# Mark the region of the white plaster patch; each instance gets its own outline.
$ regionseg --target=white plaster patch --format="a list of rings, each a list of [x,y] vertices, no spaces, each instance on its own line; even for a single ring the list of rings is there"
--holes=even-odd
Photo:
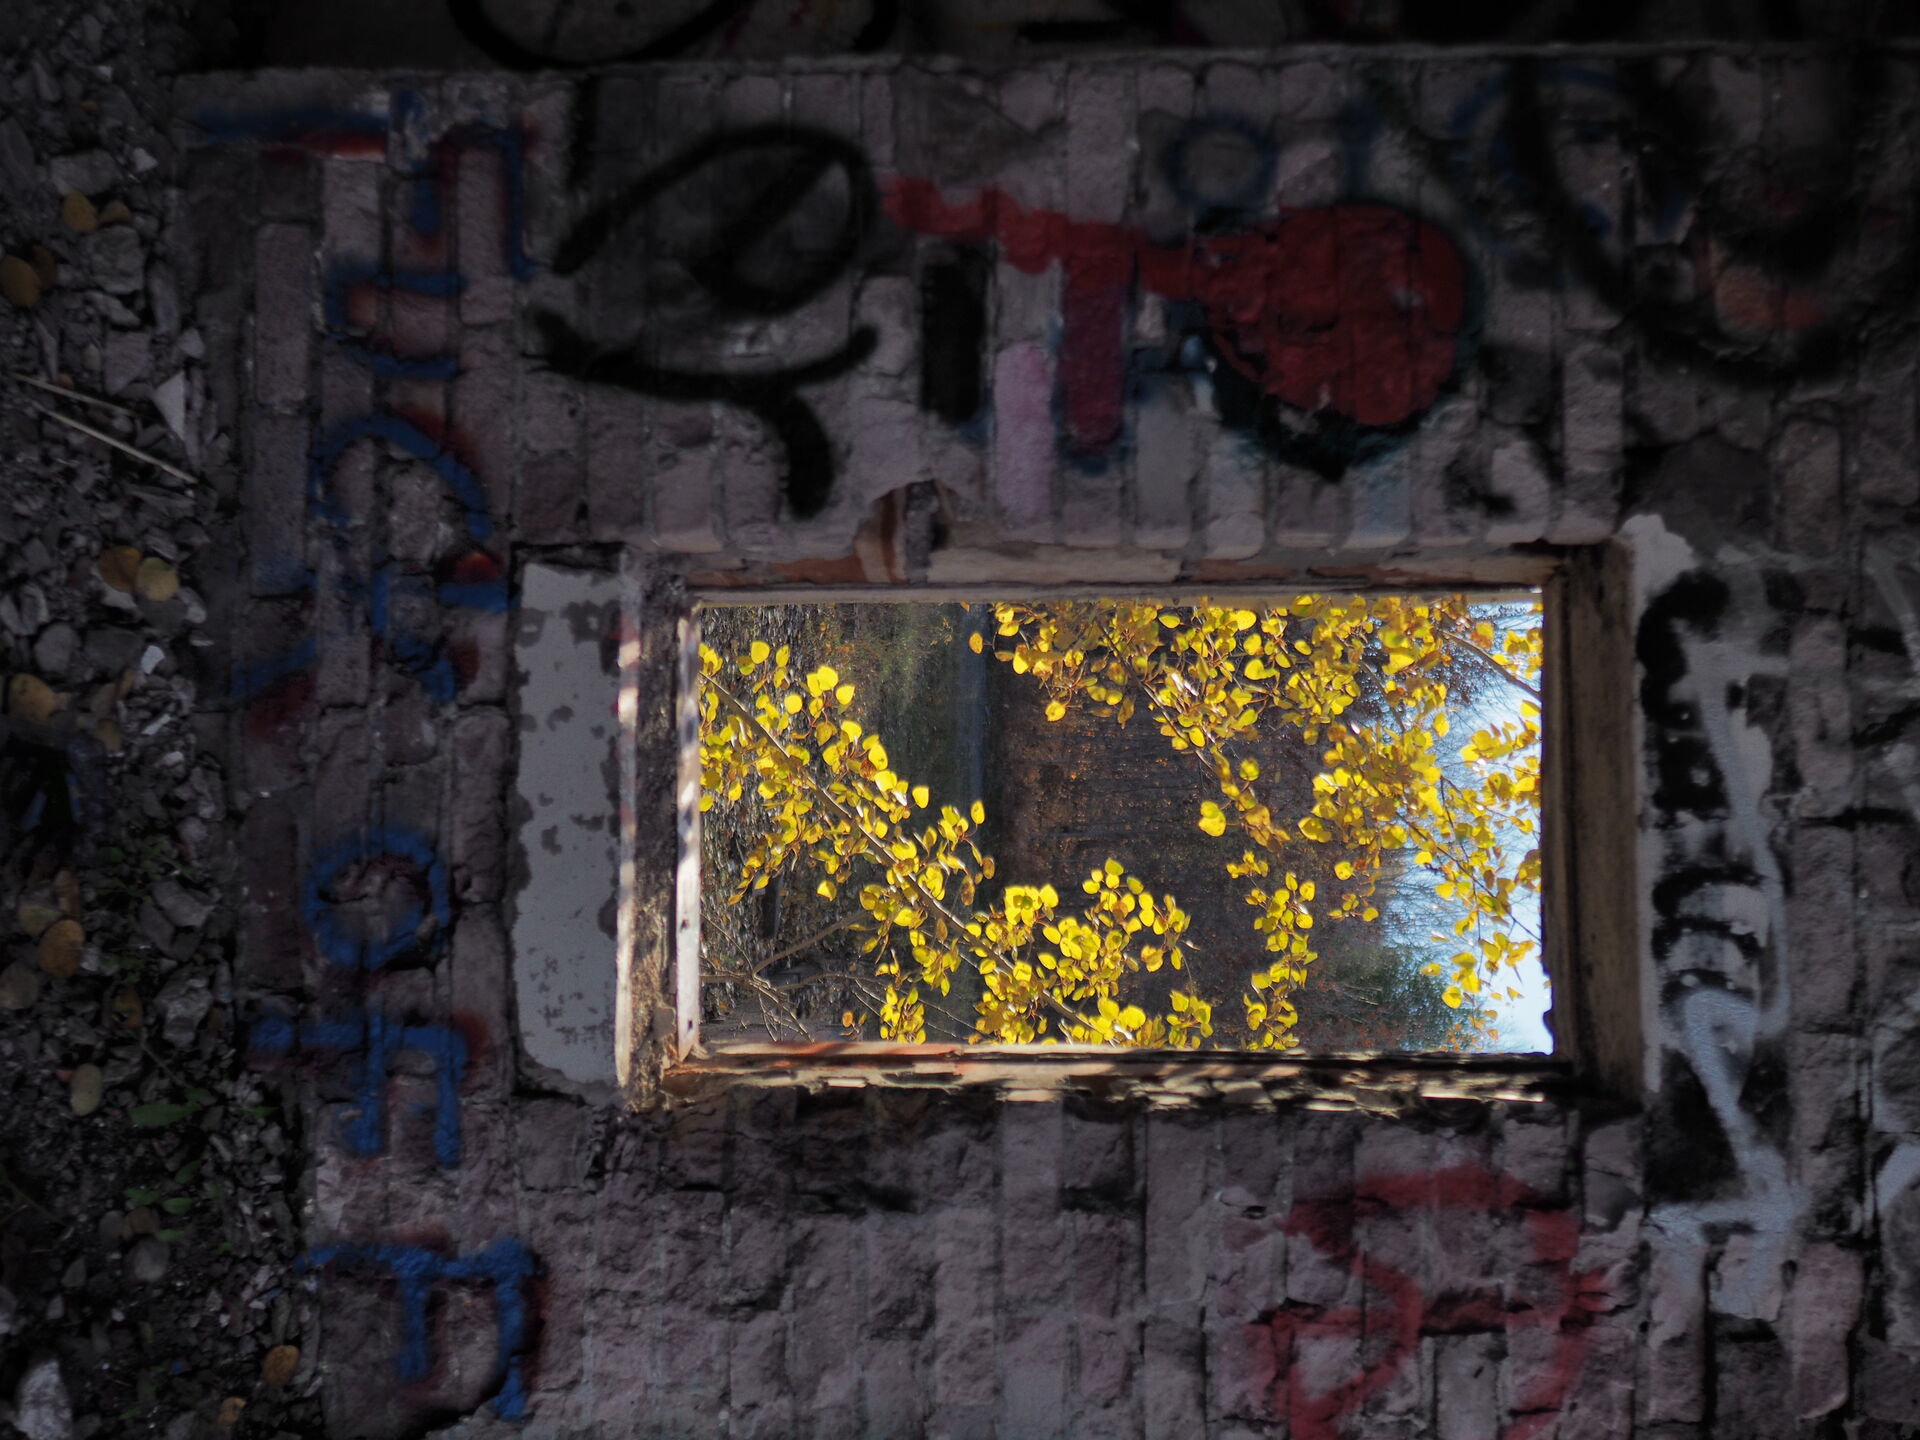
[[[583,1087],[614,1083],[616,937],[612,930],[618,884],[617,762],[619,677],[606,636],[618,613],[618,576],[532,564],[524,574],[514,660],[525,677],[520,692],[520,751],[515,793],[523,808],[517,837],[526,879],[513,904],[513,966],[521,1043],[528,1059]]]

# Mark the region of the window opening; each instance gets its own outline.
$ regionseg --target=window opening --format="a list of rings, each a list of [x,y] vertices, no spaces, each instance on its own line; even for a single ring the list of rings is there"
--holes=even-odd
[[[1487,594],[1298,595],[1273,599],[724,605],[701,612],[700,1030],[704,1044],[871,1040],[1255,1050],[1292,1054],[1358,1051],[1551,1052],[1539,901],[1543,629],[1538,591]]]

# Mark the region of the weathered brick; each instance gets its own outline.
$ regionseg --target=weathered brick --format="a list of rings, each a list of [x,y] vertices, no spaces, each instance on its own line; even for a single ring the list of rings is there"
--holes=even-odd
[[[256,405],[272,410],[286,411],[300,408],[307,399],[313,307],[317,297],[313,233],[303,225],[262,225],[256,237],[253,348],[253,397]]]

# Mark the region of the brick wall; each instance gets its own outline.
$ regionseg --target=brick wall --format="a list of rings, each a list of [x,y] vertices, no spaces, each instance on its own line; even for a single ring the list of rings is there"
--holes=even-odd
[[[1912,698],[1920,647],[1913,331],[1913,57],[1693,50],[1679,53],[1160,55],[988,70],[889,60],[644,68],[565,80],[287,73],[190,81],[179,99],[189,187],[181,234],[214,382],[189,424],[237,444],[229,568],[204,586],[227,620],[233,804],[250,916],[240,954],[259,1065],[282,1073],[308,1115],[307,1224],[331,1433],[701,1436],[1895,1436],[1920,1423],[1920,1151]],[[1626,1119],[1564,1099],[1303,1104],[1229,1084],[1150,1101],[758,1086],[635,1114],[560,1054],[653,1027],[651,998],[621,1023],[513,942],[542,813],[520,765],[541,634],[628,663],[641,725],[627,828],[670,817],[670,661],[659,653],[671,585],[1157,585],[1522,573],[1555,547],[1604,542],[1628,555],[1640,747],[1637,877],[1647,1104]],[[653,862],[620,907],[568,912],[604,990],[625,925],[662,951],[672,867]],[[515,604],[533,564],[602,576],[613,603]],[[621,781],[602,815],[560,816],[582,856],[606,855]],[[586,728],[617,777],[619,727]]]

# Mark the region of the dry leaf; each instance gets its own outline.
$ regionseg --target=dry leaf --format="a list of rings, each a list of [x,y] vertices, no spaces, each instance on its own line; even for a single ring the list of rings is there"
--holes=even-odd
[[[264,1357],[261,1369],[261,1380],[267,1385],[274,1388],[282,1388],[292,1382],[298,1366],[300,1355],[299,1347],[289,1344],[274,1346]]]
[[[59,262],[53,252],[44,245],[36,243],[32,248],[31,263],[41,283],[43,291],[53,288],[58,282],[59,274]]]
[[[138,991],[129,985],[122,985],[113,992],[109,1004],[112,1023],[122,1029],[138,1031],[144,1019],[144,1006]]]
[[[129,1212],[126,1218],[126,1225],[129,1232],[136,1235],[155,1235],[160,1228],[159,1215],[151,1206],[139,1206]]]
[[[53,892],[63,912],[72,918],[79,919],[84,909],[83,893],[77,877],[72,870],[62,869],[53,876]]]
[[[95,737],[108,754],[119,754],[123,747],[123,736],[121,728],[115,720],[108,718],[98,721],[95,727]]]
[[[41,981],[33,969],[21,961],[15,961],[0,972],[0,1009],[19,1011],[29,1008],[37,1001],[41,990]]]
[[[61,916],[62,912],[58,906],[43,897],[22,899],[16,910],[16,917],[22,931],[31,939],[36,939]]]
[[[86,934],[78,921],[63,917],[50,925],[40,936],[37,949],[38,963],[43,971],[58,978],[68,978],[78,972]]]
[[[42,291],[41,279],[33,265],[17,256],[9,255],[0,260],[0,294],[16,306],[28,309],[37,303]]]
[[[122,223],[131,223],[133,216],[128,206],[122,200],[113,200],[99,210],[99,221],[102,226]]]
[[[157,556],[149,556],[140,562],[135,577],[135,589],[142,599],[155,603],[163,603],[174,598],[180,587],[178,572],[173,566]]]
[[[12,677],[8,692],[8,713],[34,722],[46,722],[64,705],[64,698],[35,675],[21,673]]]
[[[92,201],[84,194],[78,191],[70,191],[63,198],[61,206],[62,219],[69,229],[78,234],[91,234],[100,227],[100,215]]]
[[[247,1403],[243,1397],[230,1396],[222,1401],[216,1421],[219,1428],[230,1429],[239,1423]]]
[[[119,546],[103,551],[97,562],[98,571],[103,581],[113,590],[130,594],[136,581],[141,561],[141,555],[137,548],[130,546]]]
[[[70,1102],[74,1115],[83,1117],[91,1114],[100,1106],[104,1093],[104,1078],[100,1067],[89,1063],[75,1067],[70,1080]]]

